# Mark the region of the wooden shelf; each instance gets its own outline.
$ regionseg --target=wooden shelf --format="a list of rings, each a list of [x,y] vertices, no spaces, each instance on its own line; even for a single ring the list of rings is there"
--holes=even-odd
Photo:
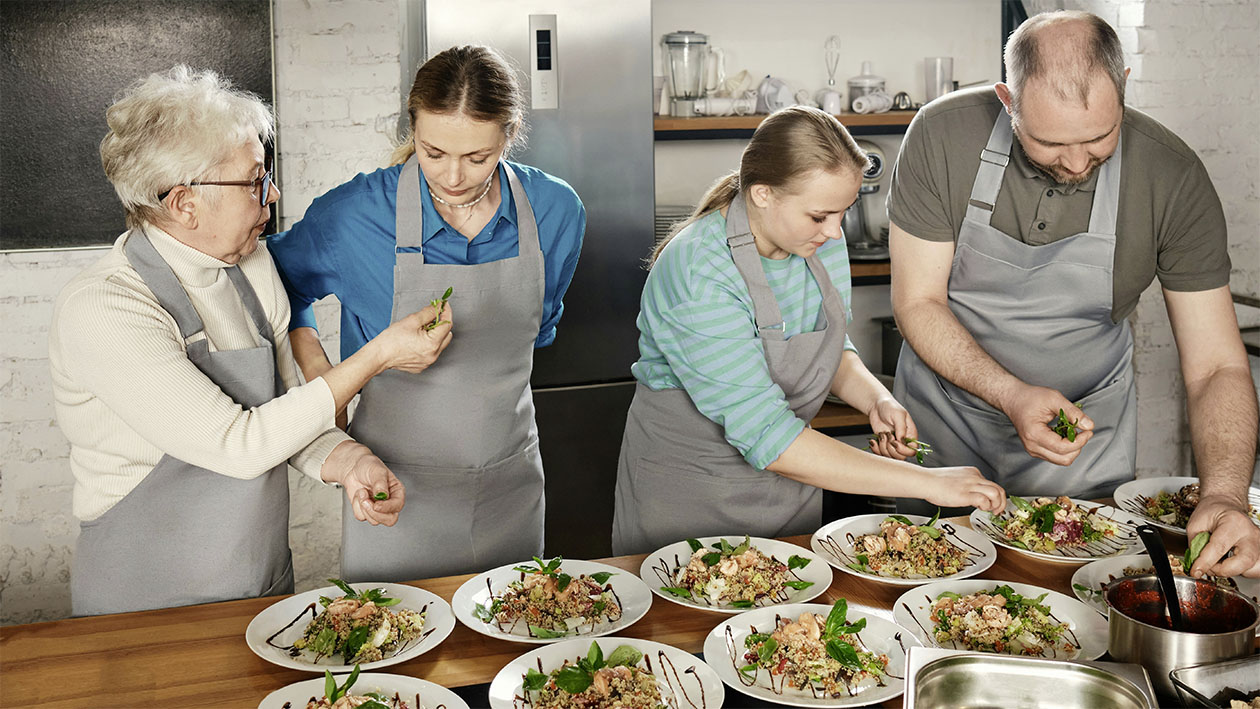
[[[854,280],[869,278],[890,277],[891,273],[890,262],[886,260],[881,261],[850,261],[851,276]]]
[[[848,428],[862,428],[869,432],[870,421],[869,417],[848,405],[829,402],[824,402],[818,414],[811,422],[811,427],[815,429]]]
[[[654,132],[657,140],[679,140],[717,138],[734,138],[749,137],[767,116],[759,115],[681,118],[665,116],[654,118]],[[913,110],[905,110],[871,114],[844,113],[836,116],[853,134],[904,133],[917,111]]]

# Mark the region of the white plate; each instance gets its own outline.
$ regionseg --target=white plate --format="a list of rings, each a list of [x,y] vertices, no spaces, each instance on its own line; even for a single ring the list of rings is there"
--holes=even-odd
[[[350,689],[350,694],[359,695],[373,691],[392,697],[396,692],[411,709],[468,709],[468,705],[455,693],[435,683],[409,676],[375,673],[362,673]],[[311,697],[324,697],[325,679],[321,677],[291,684],[268,694],[259,705],[259,709],[303,709]],[[340,683],[346,682],[347,676],[339,676],[335,679]]]
[[[594,637],[616,633],[641,619],[650,607],[653,598],[646,585],[629,571],[596,562],[576,560],[563,560],[559,570],[575,577],[582,573],[588,576],[600,572],[612,572],[608,581],[622,608],[622,615],[614,620],[606,619],[592,626],[580,626],[572,630],[568,636],[557,638],[540,638],[530,635],[528,628],[519,622],[508,629],[501,629],[497,624],[484,622],[474,615],[475,605],[489,603],[493,595],[502,594],[511,582],[521,580],[524,572],[515,571],[514,567],[532,564],[528,562],[508,564],[478,575],[461,585],[452,598],[452,607],[456,618],[473,630],[494,638],[527,643],[556,643],[578,636]]]
[[[906,657],[909,647],[922,645],[914,634],[892,622],[878,616],[859,613],[850,607],[847,621],[851,624],[862,618],[867,619],[867,628],[858,634],[861,642],[871,651],[888,654],[889,660],[885,686],[871,686],[851,697],[830,698],[816,697],[807,690],[798,690],[781,686],[777,693],[772,687],[769,673],[760,670],[750,686],[737,669],[746,664],[742,659],[747,636],[754,632],[773,632],[779,615],[794,620],[807,611],[826,617],[833,607],[823,604],[793,604],[752,610],[734,617],[714,628],[706,637],[703,650],[706,661],[727,686],[750,696],[779,704],[804,707],[841,707],[858,706],[883,702],[901,695],[904,689]]]
[[[807,566],[788,571],[788,580],[811,581],[811,586],[801,589],[786,588],[782,597],[776,600],[758,602],[757,607],[768,607],[809,601],[825,592],[832,582],[833,574],[826,562],[810,550],[790,543],[751,536],[750,545],[786,565],[793,554],[809,560]],[[641,566],[639,575],[655,594],[672,602],[689,607],[731,614],[741,613],[750,609],[713,604],[706,599],[698,600],[679,597],[661,590],[665,586],[673,586],[679,570],[687,564],[693,553],[688,541],[681,541],[662,548],[648,555]],[[722,538],[734,547],[743,542],[744,535],[702,537],[696,540],[708,548]]]
[[[1136,533],[1136,527],[1146,523],[1144,519],[1118,509],[1097,503],[1069,498],[1076,505],[1092,511],[1116,523],[1119,529],[1113,537],[1083,546],[1058,548],[1053,552],[1045,552],[1022,549],[1011,544],[1000,529],[991,520],[991,514],[978,509],[972,511],[969,519],[972,527],[984,534],[997,544],[1013,551],[1035,558],[1053,562],[1081,564],[1098,559],[1118,556],[1135,552],[1142,548],[1142,544]],[[1008,498],[1006,510],[1002,514],[1009,516],[1016,506]]]
[[[1124,569],[1130,567],[1144,568],[1152,565],[1148,554],[1142,553],[1104,559],[1087,564],[1076,570],[1071,580],[1074,595],[1080,600],[1103,615],[1107,616],[1107,606],[1101,594],[1103,585],[1123,576]],[[1260,579],[1247,578],[1239,576],[1232,578],[1238,586],[1239,591],[1260,603]],[[1076,587],[1079,585],[1091,590],[1084,591]]]
[[[1078,649],[1064,658],[1053,651],[1045,659],[1088,660],[1097,659],[1108,650],[1108,622],[1082,602],[1058,592],[1036,586],[1013,582],[982,579],[961,580],[937,582],[909,590],[896,600],[894,607],[894,622],[908,629],[927,646],[954,649],[969,649],[951,641],[946,646],[936,642],[932,635],[931,604],[944,592],[948,591],[963,595],[979,592],[986,592],[1000,585],[1008,585],[1018,594],[1035,598],[1044,593],[1048,594],[1042,603],[1049,607],[1055,620],[1068,624],[1072,632],[1065,637]]]
[[[246,631],[246,640],[250,649],[261,658],[283,667],[302,671],[321,672],[328,670],[337,673],[353,671],[353,665],[341,664],[339,655],[316,660],[311,653],[304,651],[292,658],[287,646],[301,636],[309,623],[322,608],[319,603],[319,596],[335,598],[345,595],[339,588],[331,586],[298,594],[277,602],[260,612],[249,624]],[[357,592],[378,588],[384,589],[388,597],[399,598],[401,602],[389,610],[407,609],[426,612],[423,636],[399,652],[378,661],[360,664],[361,672],[404,662],[433,649],[449,635],[454,626],[454,617],[447,602],[431,592],[408,585],[385,583],[355,583],[349,585]]]
[[[492,709],[520,709],[523,705],[523,679],[529,668],[547,674],[563,665],[566,659],[571,664],[586,656],[592,642],[597,642],[606,658],[620,645],[629,645],[644,654],[637,667],[650,671],[656,678],[665,704],[672,709],[718,709],[723,705],[724,693],[723,684],[713,669],[693,655],[668,645],[640,639],[619,637],[570,639],[532,650],[514,660],[497,673],[489,688],[489,701]]]
[[[870,514],[845,518],[832,522],[815,532],[810,543],[812,549],[832,566],[846,573],[888,584],[913,586],[940,580],[968,578],[979,574],[988,569],[996,560],[997,550],[986,536],[970,528],[957,526],[945,521],[938,521],[936,526],[951,544],[967,552],[967,563],[958,573],[936,577],[916,576],[904,578],[851,568],[849,564],[856,563],[854,541],[864,534],[878,534],[881,523],[890,515],[884,514]],[[926,524],[930,518],[916,515],[902,515],[915,524]]]
[[[1142,498],[1154,498],[1161,491],[1175,493],[1186,485],[1199,482],[1200,478],[1190,477],[1154,477],[1137,479],[1124,483],[1117,488],[1113,495],[1117,507],[1159,527],[1183,535],[1187,534],[1185,528],[1155,519],[1146,513]],[[1248,491],[1249,504],[1254,509],[1260,510],[1260,489],[1251,486]],[[1253,513],[1250,518],[1253,523],[1260,527],[1260,520]]]

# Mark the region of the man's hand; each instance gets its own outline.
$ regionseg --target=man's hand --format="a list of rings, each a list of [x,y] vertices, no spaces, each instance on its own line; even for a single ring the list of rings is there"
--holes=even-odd
[[[1012,422],[1027,452],[1032,456],[1062,466],[1070,465],[1076,458],[1085,444],[1093,435],[1094,422],[1059,392],[1050,388],[1021,384],[1002,399],[1002,410]],[[1050,427],[1061,409],[1069,421],[1074,423],[1077,429],[1075,441],[1071,441],[1054,432]]]
[[[383,369],[395,369],[412,373],[420,373],[433,364],[452,339],[453,318],[451,306],[448,302],[440,313],[432,306],[428,306],[396,322],[371,341],[374,346],[379,348]],[[432,329],[424,328],[437,318],[441,322]]]
[[[1193,539],[1198,533],[1208,531],[1212,536],[1189,571],[1193,577],[1200,578],[1207,574],[1224,577],[1230,577],[1242,574],[1251,577],[1260,577],[1260,530],[1249,518],[1246,503],[1224,495],[1202,496],[1187,526],[1188,538]],[[1231,549],[1235,550],[1233,556],[1224,558]]]
[[[326,482],[337,483],[343,486],[356,518],[376,526],[382,524],[393,527],[406,500],[404,486],[381,460],[365,446],[354,441],[345,441],[335,447],[325,461],[321,470],[321,478]]]
[[[905,439],[917,439],[917,430],[907,410],[891,396],[881,396],[875,403],[869,413],[869,420],[875,437],[870,440],[870,448],[872,453],[897,460],[903,460],[915,454],[915,450],[904,443]]]
[[[934,468],[923,470],[931,476],[927,479],[928,487],[922,494],[911,493],[912,496],[921,497],[931,503],[943,507],[958,507],[969,506],[997,514],[1006,508],[1006,497],[1004,489],[995,483],[983,477],[976,467],[956,467]]]

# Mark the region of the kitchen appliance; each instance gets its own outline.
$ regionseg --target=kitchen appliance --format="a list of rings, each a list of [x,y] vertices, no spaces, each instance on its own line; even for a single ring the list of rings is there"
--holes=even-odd
[[[662,58],[667,70],[672,90],[670,114],[677,117],[695,117],[694,102],[703,96],[707,74],[707,64],[709,51],[707,35],[687,30],[681,30],[662,36]]]
[[[1230,700],[1246,701],[1260,694],[1260,655],[1251,655],[1245,658],[1222,662],[1175,669],[1170,672],[1170,678],[1177,690],[1182,703],[1188,707],[1205,707],[1211,709],[1230,705]]]
[[[866,200],[879,191],[881,178],[884,172],[884,157],[881,149],[872,143],[859,140],[857,145],[868,154],[870,166],[863,174],[863,179],[857,199],[842,217],[842,226],[851,260],[858,261],[880,260],[888,258],[888,251],[886,245],[879,242],[868,229],[864,204]]]
[[[862,73],[848,79],[849,106],[850,110],[854,111],[854,100],[868,94],[881,93],[885,91],[885,79],[872,73],[872,63],[865,60],[862,64]]]
[[[653,42],[650,0],[626,0],[601,5],[597,12],[585,0],[480,0],[472,13],[464,0],[428,0],[424,3],[407,3],[409,28],[423,28],[424,42],[416,40],[401,64],[411,72],[427,57],[453,45],[475,43],[493,46],[521,68],[530,105],[528,140],[511,159],[543,170],[572,184],[585,206],[587,223],[580,260],[567,293],[554,344],[536,350],[532,382],[546,483],[546,554],[578,558],[609,556],[614,484],[620,443],[634,386],[629,367],[638,358],[636,318],[646,272],[642,265],[653,244],[654,198],[653,127]],[[680,72],[698,83],[702,75],[697,65]]]
[[[924,59],[925,91],[925,104],[934,100],[954,90],[953,71],[953,57],[930,57]]]
[[[833,115],[841,113],[842,107],[842,96],[836,89],[835,76],[840,57],[840,40],[838,36],[832,35],[824,42],[824,61],[828,76],[827,87],[818,93],[817,102],[822,110]]]
[[[911,647],[908,654],[904,705],[907,709],[955,707],[1036,707],[1040,709],[1076,709],[1080,707],[1107,707],[1111,709],[1146,709],[1158,706],[1146,673],[1139,665],[1110,662],[1082,661],[1074,662],[924,647]]]
[[[1174,579],[1187,632],[1178,632],[1167,628],[1166,610],[1159,582],[1155,574],[1119,578],[1105,586],[1104,597],[1108,607],[1109,653],[1116,660],[1141,664],[1148,671],[1157,692],[1168,697],[1177,696],[1168,674],[1174,669],[1249,656],[1252,652],[1260,611],[1254,602],[1239,592],[1221,587],[1210,581],[1179,576]]]

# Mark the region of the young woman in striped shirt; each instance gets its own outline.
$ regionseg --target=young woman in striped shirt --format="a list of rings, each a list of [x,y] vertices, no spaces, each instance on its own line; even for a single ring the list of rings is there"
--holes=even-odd
[[[638,318],[641,358],[631,367],[638,384],[624,434],[617,479],[613,545],[616,554],[648,551],[687,537],[735,533],[772,537],[811,532],[821,524],[821,490],[920,498],[942,506],[970,505],[996,511],[1006,504],[1003,490],[972,467],[926,468],[903,461],[915,451],[906,441],[916,437],[915,425],[904,409],[864,366],[845,334],[851,283],[841,217],[856,200],[867,158],[837,119],[817,109],[791,107],[771,115],[757,129],[742,156],[740,170],[721,179],[710,189],[691,218],[655,251]],[[868,415],[875,434],[871,455],[808,428],[829,392]]]

